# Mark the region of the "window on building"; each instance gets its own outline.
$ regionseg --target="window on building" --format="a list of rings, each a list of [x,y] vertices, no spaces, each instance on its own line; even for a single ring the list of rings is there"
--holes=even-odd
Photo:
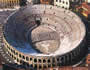
[[[11,53],[13,51],[11,48]]]
[[[48,63],[50,63],[50,59],[48,59]]]
[[[61,0],[58,1],[61,2]]]
[[[26,60],[29,61],[29,57],[26,57]]]
[[[68,2],[65,3],[68,5]]]
[[[49,67],[51,67],[50,63],[48,66]]]
[[[14,55],[15,54],[15,50],[13,50]]]
[[[64,6],[61,7],[64,8]]]
[[[58,2],[58,0],[55,1]]]
[[[65,3],[63,0],[63,5]]]
[[[20,61],[21,65],[23,61],[21,59]]]
[[[47,61],[44,59],[43,62],[44,63]]]
[[[41,63],[41,59],[37,60]]]
[[[45,68],[48,66],[44,65],[44,69]]]
[[[13,59],[13,54],[12,57]]]
[[[20,59],[21,58],[21,54],[19,54]]]
[[[16,59],[16,57],[13,58]]]
[[[39,66],[40,70],[42,67],[40,64]]]
[[[30,58],[30,62],[32,59],[33,58]]]
[[[57,61],[59,61],[59,58],[57,58]]]
[[[13,56],[11,54],[10,52],[10,56]]]
[[[18,52],[16,52],[16,55],[18,55]]]
[[[35,68],[37,68],[37,64],[35,64]]]
[[[37,59],[35,57],[34,62],[37,62]]]
[[[10,51],[10,46],[9,49]]]
[[[25,56],[23,56],[23,59],[25,59]]]
[[[19,62],[19,59],[17,57],[17,62]]]

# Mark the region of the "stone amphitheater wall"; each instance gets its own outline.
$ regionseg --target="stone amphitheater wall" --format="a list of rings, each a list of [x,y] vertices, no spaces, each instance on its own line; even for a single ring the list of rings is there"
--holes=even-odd
[[[75,61],[80,61],[87,51],[84,50],[88,48],[85,47],[85,41],[83,41],[81,45],[78,46],[80,47],[78,47],[72,51],[64,55],[60,56],[53,57],[49,57],[45,56],[47,57],[41,57],[43,56],[39,57],[30,55],[24,54],[20,52],[13,47],[9,44],[7,42],[5,39],[6,38],[3,38],[5,49],[6,51],[7,49],[8,54],[11,58],[15,60],[15,64],[16,63],[20,65],[21,64],[27,67],[31,67],[36,68],[40,70],[41,69],[42,70],[43,68],[47,68],[57,66],[63,66],[64,64],[64,66],[69,64],[72,63],[70,64],[75,64]],[[83,51],[84,51],[82,56],[81,53],[82,55],[82,50]]]
[[[43,56],[45,57],[41,56],[34,56],[25,54],[15,49],[14,46],[10,45],[6,40],[5,35],[3,38],[5,48],[8,52],[9,56],[15,60],[15,63],[21,64],[25,66],[30,67],[30,66],[34,68],[36,68],[40,70],[40,69],[43,70],[43,68],[45,68],[57,66],[63,66],[73,64],[71,65],[75,64],[75,63],[80,61],[85,55],[87,50],[86,51],[87,47],[86,44],[85,37],[84,37],[79,45],[71,51],[70,51],[67,53],[63,55],[57,56]],[[78,23],[81,23],[80,18],[76,17],[78,16],[73,16],[76,14],[74,14],[69,11],[65,11],[65,13],[70,17],[66,17],[68,18],[64,20],[68,20],[68,22],[69,24],[71,20],[69,20],[67,19],[72,17],[73,18],[79,18],[77,19],[73,20],[77,23],[72,25],[76,25],[79,26],[80,24]],[[61,11],[63,11],[61,13],[64,12],[64,9],[62,10],[59,11],[60,10],[57,8],[58,9],[54,8],[55,11],[58,11],[58,12],[55,13],[53,10],[53,13],[50,9],[53,7],[47,6],[48,11],[47,9],[46,12],[46,14],[49,13],[56,15],[60,14],[60,12]],[[85,30],[83,23],[81,27],[80,25],[80,30],[83,32],[84,28]],[[28,10],[31,10],[30,12],[35,10],[32,10],[29,8]],[[38,11],[37,13],[35,12],[32,13],[35,14],[39,13]],[[37,8],[43,7],[45,6],[41,6]],[[63,16],[64,17],[61,16],[59,17],[66,18]],[[77,27],[76,31],[78,29]],[[81,34],[83,35],[85,33]],[[84,53],[83,54],[83,55],[80,54]],[[83,26],[83,30],[82,28]],[[71,47],[73,47],[72,45]],[[28,11],[24,10],[27,11],[25,13]]]

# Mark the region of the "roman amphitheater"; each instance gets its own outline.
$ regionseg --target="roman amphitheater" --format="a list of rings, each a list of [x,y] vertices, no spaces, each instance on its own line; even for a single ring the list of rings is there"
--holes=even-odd
[[[80,62],[85,56],[87,52],[86,41],[86,30],[85,26],[79,17],[75,14],[69,10],[66,10],[55,6],[47,5],[28,5],[26,6],[21,8],[17,11],[15,12],[10,16],[8,18],[5,22],[4,26],[3,27],[3,36],[4,50],[6,50],[8,55],[14,62],[15,63],[20,64],[18,65],[23,65],[29,68],[30,67],[35,68],[38,70],[43,70],[43,68],[47,68],[51,67],[60,66],[74,65]]]

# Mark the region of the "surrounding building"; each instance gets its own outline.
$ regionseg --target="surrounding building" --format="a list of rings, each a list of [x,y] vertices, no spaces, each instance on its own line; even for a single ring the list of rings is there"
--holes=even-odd
[[[54,5],[60,7],[64,8],[69,9],[70,5],[70,4],[69,0],[54,0]]]
[[[40,3],[43,4],[52,4],[54,0],[40,0]]]
[[[80,5],[82,2],[82,0],[69,0],[70,2],[70,9],[75,9],[75,6]]]
[[[90,3],[90,0],[85,0],[85,2]]]
[[[32,0],[32,3],[35,4],[40,4],[40,0]]]
[[[16,7],[20,5],[20,2],[23,2],[20,0],[0,0],[0,8],[8,8],[12,7],[12,8]]]
[[[85,2],[80,5],[81,6],[76,7],[76,10],[80,13],[87,18],[89,18],[90,12],[90,4]]]

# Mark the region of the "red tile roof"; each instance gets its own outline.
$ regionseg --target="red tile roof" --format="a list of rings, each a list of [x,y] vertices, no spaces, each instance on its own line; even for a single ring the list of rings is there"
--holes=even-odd
[[[86,67],[74,67],[73,70],[88,70],[88,68]]]
[[[90,4],[82,3],[83,4],[81,5],[87,9],[89,14],[90,14]]]

